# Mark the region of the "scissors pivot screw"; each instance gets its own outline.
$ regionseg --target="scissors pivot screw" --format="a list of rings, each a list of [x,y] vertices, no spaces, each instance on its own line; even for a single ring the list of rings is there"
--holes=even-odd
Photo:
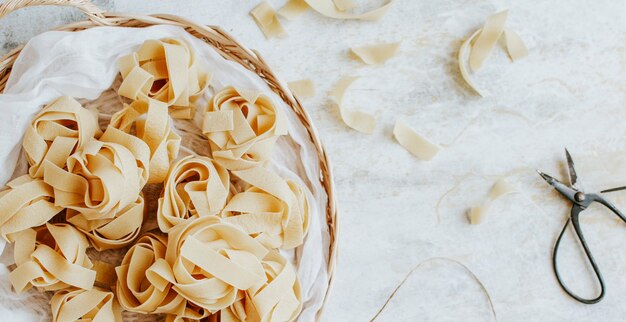
[[[576,201],[581,202],[585,200],[585,194],[581,192],[577,192],[575,195],[575,197]]]

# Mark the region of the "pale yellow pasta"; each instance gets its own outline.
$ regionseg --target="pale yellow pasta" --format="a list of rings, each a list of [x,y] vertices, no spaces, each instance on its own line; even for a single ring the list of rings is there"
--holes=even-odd
[[[98,124],[98,117],[96,112],[85,109],[74,99],[64,95],[48,105],[39,113],[35,117],[32,123],[27,127],[24,135],[23,146],[25,154],[30,166],[29,173],[33,178],[43,178],[43,169],[42,164],[46,161],[52,162],[61,168],[65,166],[68,157],[77,149],[81,148],[94,137],[98,137],[101,133]]]
[[[506,22],[508,11],[504,10],[487,17],[486,21],[482,29],[472,46],[472,49],[469,58],[469,63],[471,70],[476,71],[482,67],[483,63],[492,51],[503,32]]]
[[[507,51],[512,61],[515,61],[525,57],[529,54],[528,50],[520,36],[514,31],[509,28],[504,28],[504,34],[506,45]]]
[[[117,211],[114,218],[89,220],[83,215],[72,209],[67,209],[66,214],[66,220],[82,232],[88,237],[95,249],[100,251],[110,249],[116,249],[127,246],[137,238],[140,232],[144,217],[144,198],[140,195],[137,200],[124,208]]]
[[[268,280],[265,284],[249,289],[243,293],[245,297],[220,312],[221,322],[254,321],[264,322],[277,321],[295,321],[302,308],[301,292],[300,287],[295,270],[291,264],[275,250],[269,252],[262,262]]]
[[[330,94],[331,97],[338,106],[343,122],[351,128],[363,133],[371,134],[374,130],[376,126],[376,120],[374,116],[368,113],[344,107],[344,103],[343,103],[345,92],[352,83],[358,79],[358,77],[343,77],[337,84]]]
[[[475,207],[472,207],[469,212],[468,217],[470,221],[470,224],[474,225],[479,224],[483,222],[492,203],[497,199],[505,195],[510,194],[516,192],[516,189],[512,186],[504,179],[499,179],[493,186],[490,191],[488,198],[480,205]]]
[[[173,287],[179,294],[192,303],[213,313],[232,305],[237,299],[239,291],[261,286],[268,281],[261,261],[267,255],[268,251],[264,246],[234,225],[223,223],[217,216],[207,216],[191,220],[176,226],[169,231],[166,259],[173,269]]]
[[[275,105],[271,98],[262,94],[232,87],[227,87],[214,95],[208,104],[204,118],[202,130],[209,140],[211,146],[213,159],[230,170],[238,170],[263,165],[271,158],[273,147],[278,136],[287,134],[286,117],[280,107]]]
[[[181,224],[190,219],[199,217],[217,215],[225,206],[229,196],[230,184],[230,176],[227,170],[210,158],[187,156],[175,162],[171,167],[163,187],[163,191],[158,201],[157,219],[160,230],[167,233],[175,226]]]
[[[281,38],[287,35],[280,22],[276,14],[276,12],[272,7],[267,1],[263,1],[256,6],[250,11],[250,15],[252,16],[259,27],[267,39],[277,37]]]
[[[313,82],[309,79],[300,80],[289,82],[288,85],[289,89],[299,98],[307,98],[315,96],[315,86]]]
[[[93,287],[96,275],[95,271],[91,269],[93,265],[86,253],[89,243],[82,233],[70,225],[66,224],[48,224],[33,229],[29,229],[10,235],[10,240],[15,242],[14,249],[14,258],[17,266],[8,276],[15,291],[19,293],[29,289],[33,286],[45,290],[59,290],[72,286],[78,288],[89,290]]]
[[[45,223],[64,209],[54,204],[54,197],[53,188],[40,179],[34,179],[27,175],[23,175],[7,183],[8,189],[0,192],[0,233],[3,239],[7,239],[7,235],[45,224]]]
[[[301,187],[293,181],[286,181],[279,176],[264,168],[259,167],[246,170],[235,171],[232,173],[251,186],[247,190],[234,195],[221,213],[224,221],[240,227],[249,234],[269,248],[276,248],[291,249],[301,245],[308,230],[309,216],[309,202]]]
[[[400,47],[400,42],[396,42],[394,43],[387,43],[357,47],[352,47],[351,52],[365,63],[370,65],[375,64],[382,64],[392,57],[396,54]]]
[[[146,101],[136,101],[114,114],[102,140],[119,143],[136,150],[135,154],[145,157],[145,144],[149,149],[149,174],[148,183],[162,183],[166,176],[171,162],[177,158],[180,146],[181,137],[173,131],[173,125],[168,113],[166,104],[151,98]],[[132,131],[134,131],[135,136],[128,137]]]
[[[439,152],[440,148],[436,145],[430,142],[418,134],[404,123],[403,121],[397,120],[393,130],[393,134],[396,140],[408,151],[415,156],[423,160],[430,160]]]
[[[57,291],[51,299],[51,305],[53,318],[52,322],[69,322],[80,321],[103,322],[121,322],[123,321],[120,307],[115,298],[113,293],[105,290],[97,289],[86,290],[74,288],[70,288]]]
[[[68,159],[67,169],[63,169],[50,162],[44,163],[44,181],[54,188],[55,204],[78,212],[89,220],[114,218],[118,212],[137,200],[138,195],[145,183],[145,171],[140,168],[137,161],[131,152],[125,146],[115,143],[92,140]]]
[[[332,0],[339,11],[344,11],[352,9],[356,7],[357,5],[357,3],[353,0]]]
[[[392,1],[387,2],[385,5],[367,12],[359,14],[353,14],[341,11],[341,8],[346,9],[350,7],[342,3],[338,7],[333,0],[304,0],[309,6],[319,13],[329,18],[342,19],[370,20],[371,21],[380,19],[385,14],[392,4]]]
[[[119,59],[118,66],[123,79],[118,91],[120,95],[133,100],[146,100],[150,98],[163,102],[170,108],[170,115],[175,118],[181,118],[188,119],[192,118],[195,111],[193,105],[196,99],[208,85],[210,79],[210,75],[195,57],[193,49],[183,39],[163,39],[159,40],[148,40],[144,42],[138,51]]]
[[[278,14],[290,20],[292,20],[304,13],[309,7],[307,3],[303,0],[288,0],[285,5],[278,10]]]

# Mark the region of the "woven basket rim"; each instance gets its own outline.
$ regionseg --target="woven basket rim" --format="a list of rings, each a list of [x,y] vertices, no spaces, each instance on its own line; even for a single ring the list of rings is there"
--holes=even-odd
[[[247,69],[253,72],[267,83],[271,90],[277,94],[295,113],[309,134],[309,138],[315,147],[320,163],[320,182],[328,197],[326,208],[326,220],[330,237],[328,269],[328,285],[323,304],[317,316],[319,322],[331,291],[334,278],[334,273],[337,257],[337,239],[339,230],[337,219],[337,202],[332,171],[331,163],[315,126],[299,100],[272,71],[270,67],[256,50],[251,50],[237,42],[234,38],[217,26],[202,25],[180,16],[168,14],[154,14],[146,15],[104,12],[87,0],[5,0],[0,6],[0,19],[6,15],[21,8],[45,5],[67,6],[76,7],[85,13],[89,19],[60,26],[55,30],[68,31],[78,31],[101,26],[134,27],[147,27],[153,25],[174,25],[183,27],[190,34],[204,41],[210,45],[224,58],[238,63]],[[0,94],[3,94],[13,65],[22,50],[23,44],[0,58]]]

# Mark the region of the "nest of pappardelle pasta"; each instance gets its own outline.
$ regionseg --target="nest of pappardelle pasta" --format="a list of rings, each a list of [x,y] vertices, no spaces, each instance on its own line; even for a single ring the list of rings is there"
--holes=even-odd
[[[0,235],[14,246],[15,265],[9,276],[15,292],[20,293],[35,287],[39,291],[52,293],[51,310],[54,321],[122,321],[122,311],[138,314],[161,314],[168,321],[291,321],[297,317],[302,306],[299,283],[293,266],[278,250],[296,248],[302,244],[308,228],[309,202],[301,186],[274,173],[266,165],[278,136],[287,134],[286,117],[270,98],[261,93],[230,87],[217,92],[202,107],[198,98],[208,85],[211,74],[195,60],[191,47],[179,39],[147,40],[138,50],[118,60],[120,74],[114,94],[127,103],[110,116],[83,105],[71,97],[61,97],[44,107],[33,119],[24,136],[23,148],[29,166],[28,173],[12,180],[0,194]],[[173,119],[192,119],[196,110],[202,111],[202,128],[186,133],[203,143],[204,152],[198,155],[181,143],[186,139],[173,127]]]

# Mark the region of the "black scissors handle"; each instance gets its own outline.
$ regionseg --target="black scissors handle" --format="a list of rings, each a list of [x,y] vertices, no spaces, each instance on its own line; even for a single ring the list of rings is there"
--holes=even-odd
[[[610,202],[598,194],[588,194],[584,196],[587,199],[585,208],[579,204],[575,204],[571,210],[571,214],[560,233],[555,244],[553,255],[553,266],[556,277],[563,290],[572,297],[580,302],[587,304],[593,304],[599,302],[605,296],[605,285],[602,275],[592,254],[587,243],[580,226],[579,217],[580,213],[590,204],[594,202],[600,203],[606,207],[619,217],[626,223],[626,217]],[[583,298],[577,295],[566,286],[563,281],[558,270],[557,259],[558,250],[563,236],[570,222],[572,223],[576,234],[583,248],[587,258],[593,269],[595,275],[600,286],[600,294],[594,298],[588,299]]]

